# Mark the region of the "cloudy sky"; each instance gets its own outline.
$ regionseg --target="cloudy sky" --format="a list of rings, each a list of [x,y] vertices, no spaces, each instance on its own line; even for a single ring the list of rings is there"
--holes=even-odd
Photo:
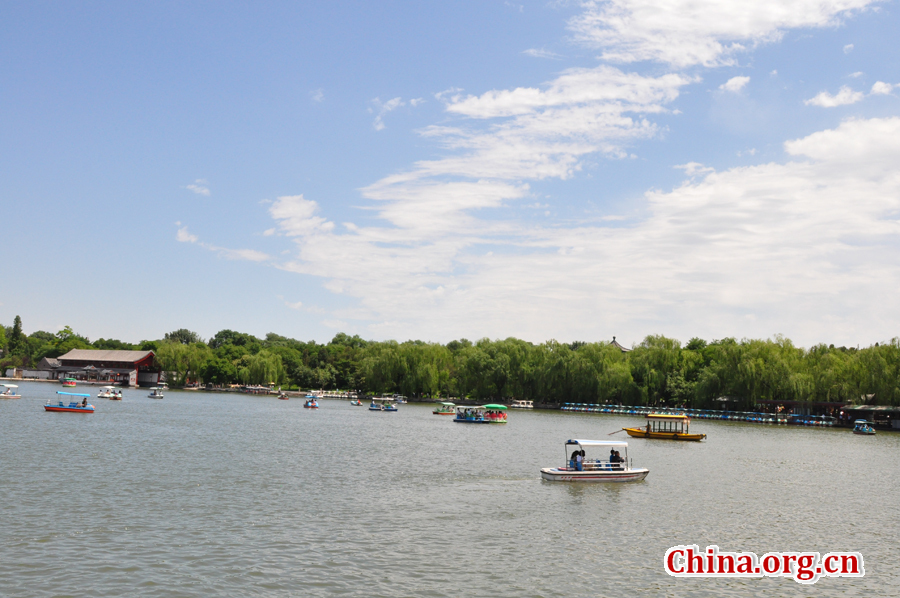
[[[373,2],[166,3],[5,3],[0,6],[0,195],[4,273],[0,323],[21,314],[27,332],[70,325],[85,335],[135,341],[185,326],[207,337],[224,328],[326,341],[339,331],[374,339],[520,338],[638,342],[648,334],[703,338],[788,336],[798,343],[872,344],[900,334],[900,18],[899,3],[858,0],[385,1]]]

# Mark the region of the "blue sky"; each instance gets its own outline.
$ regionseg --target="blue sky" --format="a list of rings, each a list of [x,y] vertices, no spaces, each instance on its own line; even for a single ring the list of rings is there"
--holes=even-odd
[[[27,332],[71,327],[85,335],[135,341],[186,326],[207,338],[223,328],[327,341],[339,330],[373,339],[448,341],[460,337],[639,341],[648,334],[704,338],[788,336],[799,343],[871,344],[900,334],[898,241],[900,237],[900,8],[897,3],[856,0],[513,2],[482,0],[477,2],[177,3],[3,3],[0,7],[0,183],[6,291],[0,299],[0,323],[21,314]]]

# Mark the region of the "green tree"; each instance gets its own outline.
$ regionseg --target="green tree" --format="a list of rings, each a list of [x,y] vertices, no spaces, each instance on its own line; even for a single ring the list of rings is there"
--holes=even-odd
[[[8,337],[7,344],[10,355],[20,355],[25,348],[25,336],[22,331],[22,322],[20,316],[16,315],[14,319],[14,323],[11,332]]]
[[[164,334],[164,340],[174,342],[179,342],[186,345],[197,343],[202,343],[203,341],[199,334],[184,328]]]

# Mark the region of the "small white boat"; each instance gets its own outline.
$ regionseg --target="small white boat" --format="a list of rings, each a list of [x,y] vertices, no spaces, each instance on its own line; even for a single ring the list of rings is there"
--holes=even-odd
[[[633,468],[630,460],[627,455],[628,442],[622,441],[588,440],[573,439],[565,442],[566,466],[554,468],[541,468],[541,475],[544,480],[551,481],[574,482],[624,482],[639,481],[645,479],[649,472],[647,468]],[[610,449],[610,454],[605,459],[603,455],[588,458],[584,449],[601,447]],[[619,457],[617,448],[625,451],[625,457]],[[576,448],[570,456],[569,452],[572,447]],[[581,459],[577,458],[580,452]]]
[[[533,409],[533,401],[527,400],[514,400],[510,403],[509,407],[513,409]]]
[[[398,394],[394,394],[391,398],[394,403],[399,404],[404,404],[408,403],[405,396],[403,395]]]
[[[11,384],[0,384],[0,388],[1,387],[5,389],[0,393],[0,399],[18,399],[22,397],[17,391],[18,386]]]
[[[855,420],[854,424],[853,433],[860,435],[875,435],[876,432],[873,426],[873,423],[865,420]]]
[[[113,386],[103,386],[98,393],[97,397],[106,399],[115,400],[122,400],[122,394],[121,390]]]
[[[153,399],[163,399],[164,395],[162,391],[162,388],[158,387],[152,387],[150,392],[148,396]]]

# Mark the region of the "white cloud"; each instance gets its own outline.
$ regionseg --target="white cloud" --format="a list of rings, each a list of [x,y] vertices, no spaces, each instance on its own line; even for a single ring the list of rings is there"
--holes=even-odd
[[[557,60],[563,57],[562,56],[554,52],[544,49],[538,49],[533,48],[522,51],[522,53],[531,57],[551,59]]]
[[[208,182],[203,179],[197,179],[191,184],[184,187],[189,190],[195,193],[201,195],[208,197],[211,195],[209,188],[207,186]]]
[[[711,66],[735,63],[734,55],[760,44],[778,41],[787,29],[833,26],[842,19],[872,4],[878,0],[795,0],[787,4],[781,0],[673,0],[666,2],[655,0],[585,0],[585,11],[570,20],[569,26],[578,41],[602,49],[602,57],[607,60],[626,62],[649,60],[668,63],[680,68],[697,64]]]
[[[854,45],[852,44],[848,44],[843,47],[843,51],[845,54],[849,54],[854,49]]]
[[[198,237],[188,232],[187,226],[178,229],[176,236],[177,241],[182,242],[191,243],[195,243],[198,241]]]
[[[297,257],[279,267],[325,278],[327,289],[359,299],[354,317],[368,323],[370,334],[445,340],[468,332],[500,338],[513,332],[526,338],[604,338],[613,328],[664,333],[684,338],[697,334],[713,337],[727,331],[749,336],[766,336],[776,330],[788,332],[799,342],[816,342],[826,337],[837,342],[851,342],[859,333],[877,338],[900,324],[891,295],[900,283],[900,268],[895,249],[900,242],[900,179],[895,175],[900,152],[900,118],[847,121],[838,127],[785,143],[785,150],[796,160],[713,172],[694,162],[682,166],[686,173],[706,175],[668,192],[653,191],[646,193],[647,218],[632,225],[535,226],[505,218],[469,216],[468,221],[441,229],[423,218],[396,219],[402,206],[429,203],[431,192],[443,192],[452,204],[455,193],[435,187],[402,199],[383,198],[388,227],[362,227],[340,235],[328,230],[297,238]],[[483,183],[497,201],[517,191]]]
[[[426,101],[422,98],[415,98],[410,100],[410,105],[415,108],[416,107]]]
[[[715,171],[715,168],[704,166],[703,164],[696,162],[691,162],[681,165],[676,165],[675,168],[684,170],[685,174],[691,177],[708,174]]]
[[[251,249],[231,249],[213,245],[200,241],[197,236],[189,232],[187,226],[180,227],[176,234],[176,240],[180,242],[195,244],[208,250],[216,253],[221,257],[231,260],[238,260],[258,262],[268,261],[272,258],[263,252]],[[180,221],[175,225],[180,226]]]
[[[877,81],[872,87],[870,93],[872,95],[886,95],[891,93],[891,91],[897,86],[880,81]]]
[[[269,209],[269,213],[278,222],[278,226],[287,236],[296,236],[307,235],[319,232],[333,230],[334,224],[314,215],[318,210],[317,202],[304,199],[303,195],[278,197]]]
[[[750,76],[734,76],[725,83],[719,86],[719,89],[724,91],[736,93],[743,89],[750,80]]]
[[[845,105],[853,104],[860,101],[865,97],[863,93],[855,91],[847,86],[842,86],[836,95],[832,95],[825,91],[821,92],[813,98],[804,101],[804,104],[825,107],[835,107]]]
[[[405,104],[399,96],[383,103],[377,98],[373,99],[372,102],[375,106],[374,110],[370,108],[370,113],[375,113],[376,115],[373,125],[376,131],[382,131],[385,127],[383,120],[385,115],[398,108],[405,105]]]
[[[303,305],[302,301],[292,302],[294,303],[285,301],[285,305],[289,308],[294,310],[298,310],[302,309]]]
[[[324,92],[322,88],[320,88],[310,92],[310,97],[312,101],[320,103],[324,100]]]
[[[861,71],[857,71],[849,75],[850,78],[858,78],[863,76],[865,74]]]

